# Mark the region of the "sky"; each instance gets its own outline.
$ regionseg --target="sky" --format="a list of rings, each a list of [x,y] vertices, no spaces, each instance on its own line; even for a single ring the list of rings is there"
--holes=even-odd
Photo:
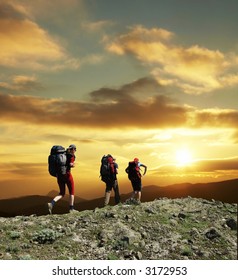
[[[205,1],[185,0],[137,0],[133,1],[93,0],[0,0],[0,185],[0,198],[16,197],[26,195],[45,195],[52,190],[58,190],[56,179],[48,174],[48,157],[51,147],[57,144],[66,147],[73,143],[77,146],[76,165],[72,172],[75,181],[76,195],[88,199],[104,195],[105,186],[99,177],[100,159],[105,154],[113,154],[119,166],[118,180],[121,193],[128,193],[132,189],[125,170],[129,161],[136,157],[149,168],[143,179],[143,186],[152,185],[164,186],[184,182],[197,183],[227,180],[238,178],[238,104],[237,100],[238,78],[238,0],[209,0]]]

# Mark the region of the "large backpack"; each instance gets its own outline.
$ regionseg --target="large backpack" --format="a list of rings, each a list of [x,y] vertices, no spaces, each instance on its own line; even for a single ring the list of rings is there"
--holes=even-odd
[[[111,180],[115,177],[115,168],[113,163],[113,168],[112,169],[110,162],[109,164],[110,159],[113,160],[113,158],[109,153],[108,155],[104,155],[101,160],[100,173],[101,180],[106,183]]]
[[[57,175],[62,174],[66,174],[66,163],[67,159],[66,155],[66,151],[64,147],[58,145],[54,145],[51,149],[50,154],[48,157],[48,170],[51,176],[57,177]]]
[[[129,180],[136,181],[140,179],[141,177],[141,175],[139,169],[137,165],[134,161],[130,161],[132,162],[129,162],[128,167],[125,169],[127,170],[125,170],[128,175]]]

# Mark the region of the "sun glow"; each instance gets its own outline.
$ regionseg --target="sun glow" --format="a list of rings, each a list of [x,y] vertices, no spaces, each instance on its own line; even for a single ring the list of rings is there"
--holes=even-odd
[[[185,149],[181,149],[176,152],[176,156],[177,166],[185,166],[191,164],[192,160],[192,155],[190,151],[188,149],[184,148]]]

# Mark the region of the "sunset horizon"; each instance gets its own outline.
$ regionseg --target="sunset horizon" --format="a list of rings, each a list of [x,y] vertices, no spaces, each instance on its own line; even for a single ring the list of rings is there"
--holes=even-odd
[[[238,178],[238,132],[237,128],[238,114],[237,92],[238,86],[238,42],[237,37],[238,21],[237,16],[238,2],[232,0],[199,2],[187,0],[178,1],[148,0],[139,0],[133,3],[126,1],[108,1],[62,0],[58,1],[0,0],[0,130],[1,134],[0,183],[0,199],[30,195],[45,195],[53,190],[58,191],[57,180],[48,173],[48,156],[53,145],[61,145],[67,148],[71,143],[77,146],[75,167],[71,170],[75,181],[75,194],[81,198],[90,199],[104,196],[105,185],[98,177],[102,155],[110,153],[115,157],[119,167],[118,181],[121,193],[129,193],[132,189],[125,170],[129,162],[136,157],[149,168],[142,180],[143,186],[153,185],[164,186],[181,183],[205,183],[225,181]]]

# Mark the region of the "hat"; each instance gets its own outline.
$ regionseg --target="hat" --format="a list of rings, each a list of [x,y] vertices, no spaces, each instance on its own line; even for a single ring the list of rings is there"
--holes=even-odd
[[[138,158],[134,158],[135,163],[137,160],[139,163],[139,159]]]
[[[69,149],[75,149],[76,151],[76,145],[72,144],[69,146]]]

